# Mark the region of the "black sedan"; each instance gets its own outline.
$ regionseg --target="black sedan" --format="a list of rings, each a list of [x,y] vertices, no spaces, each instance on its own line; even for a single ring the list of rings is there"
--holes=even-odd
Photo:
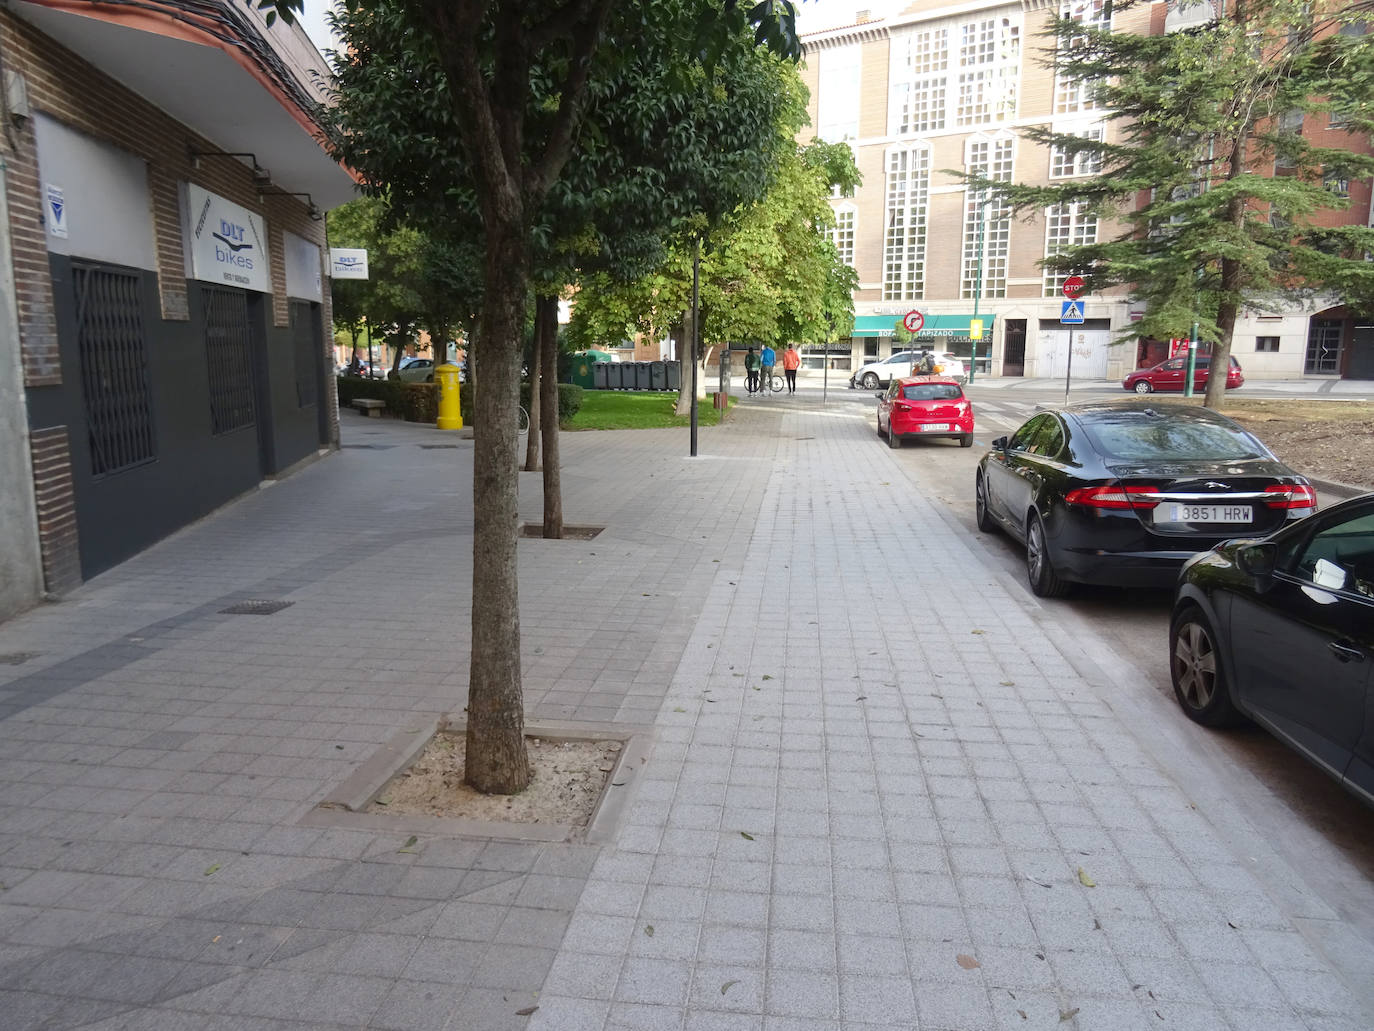
[[[1235,722],[1240,715],[1251,717],[1368,801],[1374,802],[1374,493],[1341,504],[1261,540],[1232,540],[1194,558],[1183,569],[1177,590],[1170,635],[1171,674],[1176,696],[1187,716],[1212,727]]]
[[[1207,408],[1133,399],[1086,403],[1053,408],[1036,414],[1009,437],[997,438],[979,464],[975,486],[977,525],[983,532],[1001,528],[1025,544],[1031,590],[1043,597],[1063,596],[1074,582],[1128,586],[1171,586],[1184,560],[1230,537],[1267,534],[1315,510],[1315,492],[1306,480],[1281,463],[1260,441],[1234,422]]]

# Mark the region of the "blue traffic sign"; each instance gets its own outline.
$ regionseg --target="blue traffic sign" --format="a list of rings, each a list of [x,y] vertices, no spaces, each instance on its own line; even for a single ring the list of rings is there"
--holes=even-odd
[[[1084,313],[1084,306],[1081,302],[1074,300],[1062,301],[1061,324],[1083,324],[1085,320]]]

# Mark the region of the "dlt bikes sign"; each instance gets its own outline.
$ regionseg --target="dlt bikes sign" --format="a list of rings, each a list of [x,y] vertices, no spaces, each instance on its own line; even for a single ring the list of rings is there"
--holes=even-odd
[[[266,293],[271,292],[270,272],[266,247],[265,225],[261,216],[189,182],[186,186],[188,204],[191,278]]]

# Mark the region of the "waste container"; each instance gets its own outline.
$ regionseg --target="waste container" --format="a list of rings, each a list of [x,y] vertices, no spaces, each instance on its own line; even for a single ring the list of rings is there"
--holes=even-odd
[[[438,392],[438,415],[436,421],[436,427],[441,430],[461,429],[463,425],[460,404],[460,383],[461,371],[458,365],[442,364],[434,368],[434,377]]]
[[[654,361],[649,363],[650,367],[650,375],[651,389],[660,391],[668,389],[667,384],[667,380],[666,363],[662,361]]]
[[[630,368],[626,363],[620,362],[613,362],[608,367],[608,389],[617,390],[625,389],[625,371]]]
[[[635,372],[635,389],[642,390],[651,390],[651,363],[646,361],[634,362]]]
[[[592,365],[593,381],[593,389],[608,389],[608,370],[613,367],[611,362],[599,362]]]
[[[575,352],[572,356],[572,361],[570,366],[568,382],[586,389],[594,389],[593,367],[597,362],[586,352]]]
[[[671,391],[676,391],[680,389],[681,379],[680,366],[680,362],[676,361],[666,362],[667,384],[667,389]]]

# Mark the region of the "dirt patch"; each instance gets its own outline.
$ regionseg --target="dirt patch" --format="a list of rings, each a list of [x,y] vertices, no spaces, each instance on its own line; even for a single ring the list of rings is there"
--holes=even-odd
[[[517,796],[485,795],[463,784],[465,735],[441,731],[432,738],[416,761],[386,784],[364,810],[370,813],[434,816],[488,821],[586,826],[623,748],[620,741],[560,741],[534,737],[527,738],[532,775],[530,786]]]
[[[1228,398],[1223,413],[1243,425],[1261,439],[1287,464],[1297,471],[1309,476],[1374,490],[1374,404],[1366,402],[1239,399]]]
[[[597,526],[564,524],[563,529],[563,537],[556,539],[585,541],[593,539],[603,531],[604,527]],[[520,536],[524,538],[544,539],[543,523],[525,523],[520,526]]]

